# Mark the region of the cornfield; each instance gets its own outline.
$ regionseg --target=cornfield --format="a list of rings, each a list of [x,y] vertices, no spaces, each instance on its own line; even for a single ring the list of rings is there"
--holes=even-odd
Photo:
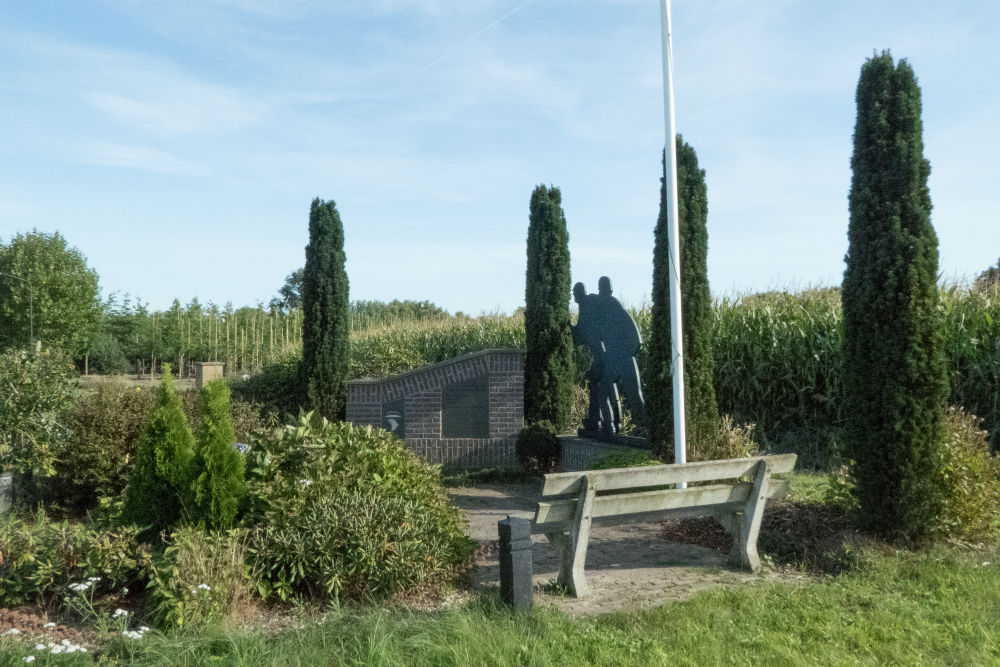
[[[828,468],[844,459],[840,435],[844,417],[842,410],[842,326],[839,288],[816,288],[792,293],[778,291],[720,298],[714,304],[715,387],[720,411],[739,422],[753,422],[762,446],[769,451],[796,451],[804,468]],[[449,316],[429,309],[425,314],[402,311],[395,317],[370,316],[362,311],[353,315],[351,341],[351,377],[384,377],[487,348],[524,348],[524,315]],[[1000,285],[984,287],[947,286],[941,290],[942,337],[950,364],[951,402],[983,418],[994,448],[1000,448]],[[162,340],[181,338],[184,359],[224,361],[230,374],[249,373],[301,354],[301,312],[269,313],[260,308],[195,314],[170,312],[154,314]],[[631,309],[645,340],[649,340],[649,307]],[[160,351],[158,358],[177,360],[177,347],[168,355]]]

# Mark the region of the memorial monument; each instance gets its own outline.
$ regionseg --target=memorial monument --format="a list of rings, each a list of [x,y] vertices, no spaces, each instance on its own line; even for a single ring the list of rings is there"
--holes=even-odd
[[[599,278],[597,294],[587,294],[584,284],[580,281],[574,285],[573,294],[579,309],[578,323],[572,327],[574,344],[588,348],[593,360],[587,376],[591,403],[579,435],[599,438],[623,434],[623,403],[635,421],[645,422],[645,403],[642,393],[640,375],[636,359],[641,343],[641,337],[637,325],[619,301],[612,296],[611,280],[606,276]]]

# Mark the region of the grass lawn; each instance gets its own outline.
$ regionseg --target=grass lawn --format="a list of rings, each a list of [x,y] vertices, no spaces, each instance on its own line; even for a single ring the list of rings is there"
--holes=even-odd
[[[321,622],[271,635],[204,630],[166,635],[151,633],[142,640],[110,644],[99,659],[102,664],[157,665],[818,665],[992,665],[1000,663],[1000,564],[992,560],[995,556],[940,549],[925,554],[865,553],[860,568],[846,575],[807,580],[803,585],[763,584],[705,592],[685,602],[666,604],[655,609],[576,620],[556,611],[541,610],[515,617],[486,594],[461,609],[434,613],[376,610],[331,612]],[[34,665],[92,665],[96,658],[85,654],[51,655],[5,638],[0,642],[0,665],[23,665],[26,656],[35,655]]]

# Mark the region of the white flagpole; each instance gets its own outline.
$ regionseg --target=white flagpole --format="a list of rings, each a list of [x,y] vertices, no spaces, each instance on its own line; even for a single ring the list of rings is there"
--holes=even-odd
[[[661,18],[666,140],[665,144],[666,162],[666,183],[669,256],[671,265],[668,272],[669,279],[672,362],[674,434],[674,445],[675,463],[686,463],[686,442],[682,319],[680,275],[680,257],[678,249],[679,228],[675,112],[673,84],[672,38],[670,0],[660,0]]]

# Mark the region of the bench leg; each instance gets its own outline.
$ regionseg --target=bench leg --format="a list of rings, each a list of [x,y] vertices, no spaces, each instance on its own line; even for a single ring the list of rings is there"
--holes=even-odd
[[[593,504],[597,489],[593,476],[583,477],[583,485],[577,505],[575,518],[569,535],[565,533],[547,533],[546,535],[560,556],[560,570],[557,583],[571,594],[578,598],[585,597],[588,593],[584,570],[592,516]]]
[[[770,472],[769,467],[766,461],[761,461],[758,465],[754,477],[753,486],[745,509],[741,517],[733,517],[732,522],[734,543],[729,559],[730,563],[755,573],[760,567],[760,561],[757,549],[757,539],[767,495]]]

